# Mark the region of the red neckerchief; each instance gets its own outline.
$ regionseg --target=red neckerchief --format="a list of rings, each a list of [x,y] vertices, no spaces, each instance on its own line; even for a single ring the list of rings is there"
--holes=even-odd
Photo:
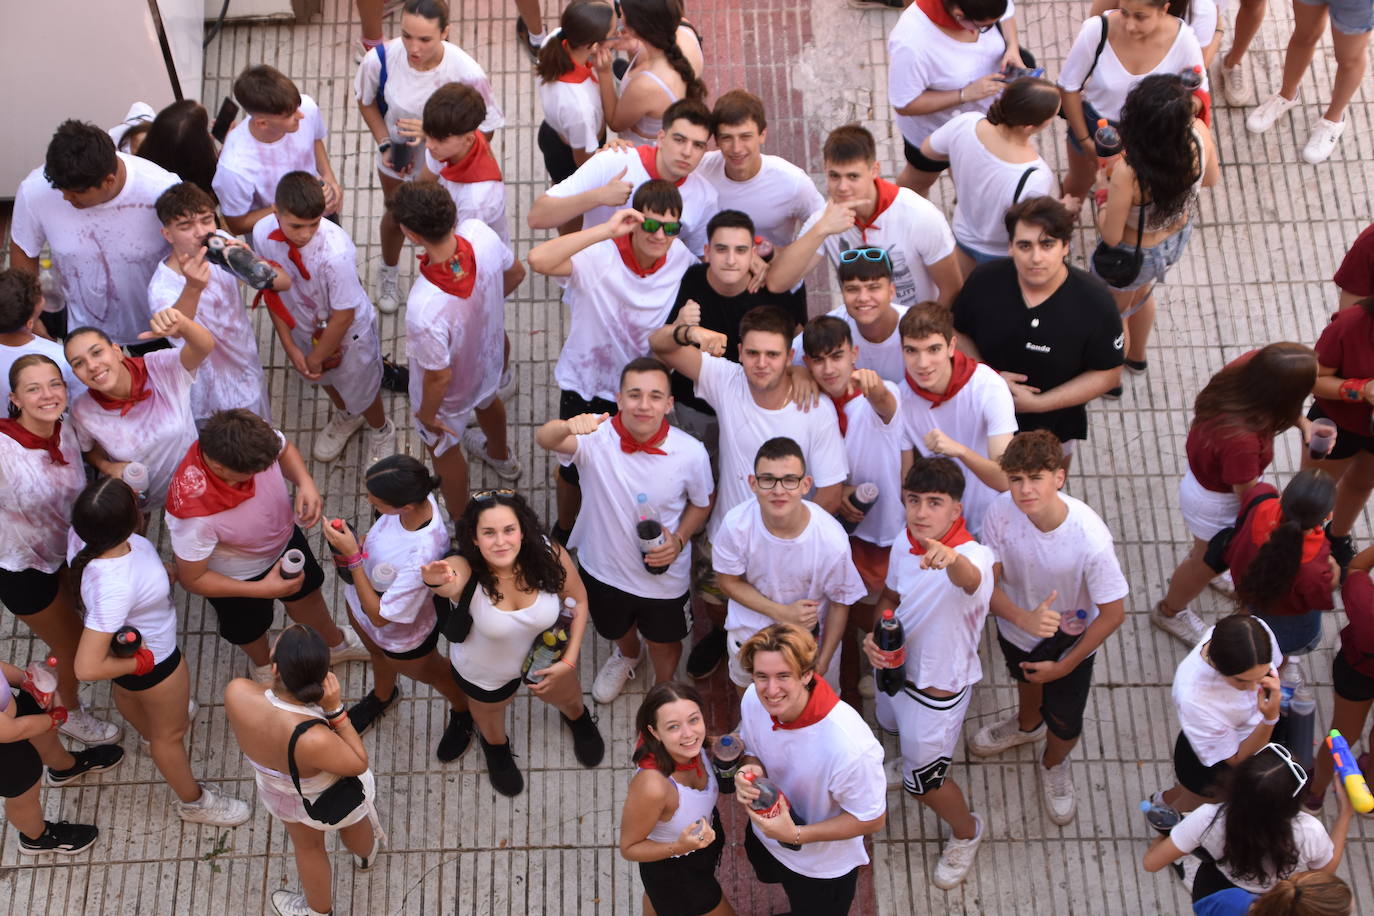
[[[936,540],[943,545],[953,548],[975,540],[967,530],[963,517],[959,516],[944,535]],[[910,546],[910,555],[923,556],[927,551],[914,539],[909,527],[905,529]]]
[[[89,389],[92,399],[103,408],[110,411],[119,410],[121,417],[127,414],[135,405],[152,397],[154,393],[148,385],[148,375],[144,359],[140,357],[125,357],[123,363],[130,375],[131,381],[130,393],[128,397],[122,398],[104,394],[93,389]]]
[[[52,462],[58,465],[65,465],[69,463],[62,454],[60,446],[62,425],[61,420],[55,421],[53,433],[48,437],[42,437],[28,430],[16,418],[1,418],[0,423],[0,432],[9,436],[25,448],[46,451]]]
[[[265,304],[269,312],[280,319],[291,329],[296,328],[296,322],[278,292],[269,288],[258,291],[254,298],[250,308],[256,309],[260,305]],[[281,270],[281,265],[269,260],[268,263]]]
[[[432,283],[446,293],[461,298],[469,298],[475,285],[477,268],[473,246],[463,236],[455,234],[456,248],[455,253],[448,261],[432,265],[427,252],[418,256],[421,274]]]
[[[557,81],[567,83],[581,83],[586,81],[599,82],[595,72],[588,63],[578,64],[573,62],[572,69],[557,78]],[[565,50],[569,51],[569,57],[571,50],[565,38],[562,43]]]
[[[492,154],[487,140],[481,132],[477,131],[474,135],[474,141],[467,154],[457,162],[445,164],[440,173],[441,177],[451,182],[463,184],[491,181],[502,181],[502,173],[499,165]]]
[[[876,196],[873,213],[866,219],[855,217],[855,226],[863,235],[867,232],[884,212],[890,207],[897,197],[899,190],[898,186],[881,178],[876,178],[875,183]]]
[[[700,753],[690,763],[684,764],[674,760],[673,772],[688,772],[700,775],[704,772],[701,764]],[[655,754],[646,754],[637,762],[638,768],[650,770],[659,771]],[[643,737],[639,736],[636,741],[635,752],[639,751],[644,745]]]
[[[839,429],[842,437],[846,436],[848,420],[845,410],[845,405],[851,401],[861,396],[862,392],[857,387],[854,391],[846,393],[838,398],[831,396],[831,399],[836,409]]]
[[[944,394],[935,394],[920,387],[908,372],[904,373],[906,382],[914,393],[931,402],[932,407],[937,407],[955,397],[973,375],[978,363],[960,351],[954,350],[952,361],[952,374]]]
[[[621,451],[627,454],[641,452],[652,455],[667,455],[666,451],[659,447],[666,440],[670,428],[667,419],[663,419],[659,428],[651,439],[647,442],[640,442],[633,437],[625,427],[621,418],[618,414],[612,418],[612,427],[619,436]]]
[[[287,238],[279,227],[268,234],[267,239],[282,242],[287,246],[289,258],[303,279],[310,280],[311,276],[302,259],[299,248]]]
[[[1266,543],[1274,530],[1282,522],[1281,503],[1280,499],[1268,499],[1253,505],[1250,510],[1252,543],[1258,547]],[[1303,533],[1301,563],[1311,562],[1317,555],[1325,539],[1325,534],[1321,527]]]
[[[168,514],[181,519],[213,515],[233,508],[251,498],[255,491],[255,477],[241,484],[232,484],[215,475],[205,463],[200,446],[198,442],[192,444],[174,473],[167,495],[166,507]]]
[[[831,687],[823,678],[817,674],[813,676],[811,693],[801,713],[794,721],[783,723],[770,714],[773,730],[796,730],[812,725],[824,719],[839,702],[839,698]]]
[[[652,180],[662,180],[663,176],[659,173],[656,161],[658,150],[658,145],[649,145],[647,146],[640,146],[636,148],[644,169]],[[677,187],[681,187],[686,180],[686,176],[672,182]]]
[[[626,267],[638,277],[645,278],[656,272],[666,264],[667,257],[666,253],[647,269],[640,267],[631,242],[631,234],[615,237],[614,242]]]
[[[916,0],[916,4],[932,23],[943,28],[962,31],[964,27],[959,24],[946,10],[941,0]]]

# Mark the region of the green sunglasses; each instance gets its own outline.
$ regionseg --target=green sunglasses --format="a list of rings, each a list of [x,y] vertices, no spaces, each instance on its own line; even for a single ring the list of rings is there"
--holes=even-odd
[[[682,230],[682,221],[663,221],[645,217],[641,225],[645,233],[654,234],[661,228],[667,237],[674,237],[680,234]]]

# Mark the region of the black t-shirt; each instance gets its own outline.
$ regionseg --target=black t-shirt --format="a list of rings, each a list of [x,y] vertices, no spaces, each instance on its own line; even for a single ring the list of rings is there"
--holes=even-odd
[[[953,306],[956,332],[967,337],[992,369],[1025,374],[1028,385],[1047,392],[1089,370],[1110,370],[1123,364],[1122,320],[1107,285],[1083,270],[1070,266],[1067,278],[1051,296],[1033,309],[1025,305],[1013,259],[1003,258],[979,265],[967,278]],[[1016,414],[1019,430],[1048,429],[1064,440],[1087,438],[1086,405],[1076,405],[1045,413]]]
[[[799,327],[807,322],[806,289],[778,294],[771,293],[765,288],[754,293],[745,292],[733,297],[722,296],[711,287],[707,279],[707,264],[700,263],[690,266],[681,279],[677,297],[667,320],[669,324],[675,321],[681,308],[689,300],[695,300],[701,307],[701,327],[725,334],[727,338],[725,357],[738,363],[739,325],[744,314],[760,305],[778,305],[788,312]],[[675,400],[713,417],[716,413],[705,401],[695,396],[693,382],[686,377],[674,372],[671,379],[672,393]]]

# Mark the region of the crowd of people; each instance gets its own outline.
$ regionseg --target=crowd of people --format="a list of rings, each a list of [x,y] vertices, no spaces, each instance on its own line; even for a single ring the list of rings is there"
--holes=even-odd
[[[182,653],[175,589],[206,598],[221,637],[246,655],[245,676],[215,685],[264,809],[286,825],[301,887],[271,894],[277,912],[300,916],[334,911],[327,834],[337,833],[363,872],[382,855],[386,807],[362,736],[399,701],[403,676],[440,694],[450,709],[434,755],[449,764],[479,744],[492,790],[512,797],[526,788],[506,711],[522,688],[557,710],[579,765],[633,764],[617,842],[642,879],[645,913],[674,916],[734,913],[716,874],[726,840],[717,804],[732,793],[748,817],[742,846],[759,882],[781,885],[794,914],[847,914],[894,790],[931,809],[948,833],[929,881],[946,890],[964,882],[988,833],[987,800],[960,787],[954,761],[1029,745],[1046,819],[1071,824],[1082,792],[1073,772],[1100,649],[1122,627],[1130,594],[1109,527],[1091,505],[1064,492],[1075,454],[1088,446],[1087,404],[1124,395],[1122,371],[1145,374],[1158,286],[1182,257],[1208,188],[1221,182],[1208,73],[1224,21],[1212,0],[1098,0],[1052,81],[1023,45],[1011,0],[913,0],[891,30],[889,95],[906,165],[894,182],[881,176],[879,141],[861,124],[832,125],[822,142],[823,182],[768,152],[765,104],[745,87],[708,87],[710,52],[677,0],[572,0],[546,30],[537,3],[517,0],[516,39],[532,56],[548,185],[525,216],[549,237],[521,253],[512,247],[501,156],[506,119],[482,65],[453,43],[446,0],[406,0],[386,41],[380,0],[357,0],[364,33],[353,93],[376,150],[381,263],[367,269],[339,216],[365,188],[340,185],[320,108],[287,73],[254,63],[232,85],[243,119],[216,138],[198,102],[135,111],[114,130],[67,119],[16,194],[8,269],[0,273],[0,370],[10,413],[0,424],[0,600],[48,649],[28,670],[0,662],[0,790],[21,854],[77,854],[97,841],[97,825],[44,820],[38,791],[119,765],[125,724],[137,733],[186,821],[231,828],[251,818],[250,803],[195,777],[186,745],[198,659]],[[1354,912],[1338,869],[1354,808],[1330,760],[1296,724],[1309,686],[1300,659],[1322,644],[1324,615],[1343,605],[1331,725],[1359,744],[1374,697],[1374,548],[1356,552],[1354,528],[1374,488],[1374,226],[1355,240],[1336,277],[1340,306],[1316,342],[1273,342],[1222,367],[1197,395],[1178,501],[1193,542],[1148,619],[1185,645],[1174,679],[1176,783],[1147,800],[1145,870],[1185,862],[1196,913],[1305,915]],[[518,391],[504,309],[529,269],[561,288],[568,330],[552,373],[560,410],[533,432],[540,467],[521,466],[506,410]],[[1331,156],[1364,67],[1370,0],[1299,0],[1280,89],[1245,121],[1256,132],[1290,109],[1329,7],[1338,65],[1331,104],[1302,155],[1314,164]],[[315,463],[339,462],[355,433],[369,520],[329,519],[305,452],[274,426],[254,320],[269,322],[294,374],[328,398],[327,417],[307,447]],[[1017,705],[964,739],[989,616]],[[1217,64],[1227,105],[1247,103],[1246,53],[1264,6],[1243,1],[1231,50]],[[595,713],[638,678],[646,689],[630,733],[603,735]],[[1301,433],[1308,458],[1282,490],[1266,470],[1285,431]],[[692,684],[723,668],[740,702],[714,720]],[[514,484],[556,468],[556,511],[544,519]],[[404,363],[383,358],[377,316],[404,311]],[[405,399],[422,455],[400,452],[386,391]],[[82,708],[79,684],[107,680],[122,723]],[[1233,593],[1234,610],[1209,625],[1190,606],[1211,585]],[[830,274],[842,303],[811,316],[805,279]],[[369,662],[368,692],[346,698],[331,666]],[[1077,224],[1095,222],[1099,242],[1082,270],[1069,257]],[[1068,170],[1056,176],[1039,147],[1062,131]],[[958,201],[948,215],[927,197],[947,170]],[[323,588],[332,564],[347,607],[331,611]],[[1329,831],[1318,817],[1334,781],[1337,815]],[[580,661],[603,653],[585,700]],[[471,460],[502,486],[471,490]],[[420,263],[408,291],[399,264],[408,249]],[[144,535],[165,529],[170,557]],[[291,621],[274,637],[279,600]]]

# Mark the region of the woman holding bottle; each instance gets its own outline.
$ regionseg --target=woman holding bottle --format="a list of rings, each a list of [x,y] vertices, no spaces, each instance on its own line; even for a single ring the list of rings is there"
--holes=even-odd
[[[606,126],[626,140],[637,145],[656,143],[666,108],[683,97],[705,102],[707,90],[701,78],[703,61],[694,30],[683,24],[681,3],[677,0],[620,0],[618,5],[623,19],[622,28],[613,41],[603,44],[593,56]],[[628,68],[620,76],[615,72],[612,47],[631,54]]]
[[[590,65],[592,58],[607,38],[615,17],[611,4],[600,0],[576,0],[563,10],[559,27],[550,34],[539,51],[536,68],[540,80],[538,94],[544,117],[538,132],[538,142],[550,179],[555,183],[565,180],[603,144],[605,136],[605,125],[599,81]]]

